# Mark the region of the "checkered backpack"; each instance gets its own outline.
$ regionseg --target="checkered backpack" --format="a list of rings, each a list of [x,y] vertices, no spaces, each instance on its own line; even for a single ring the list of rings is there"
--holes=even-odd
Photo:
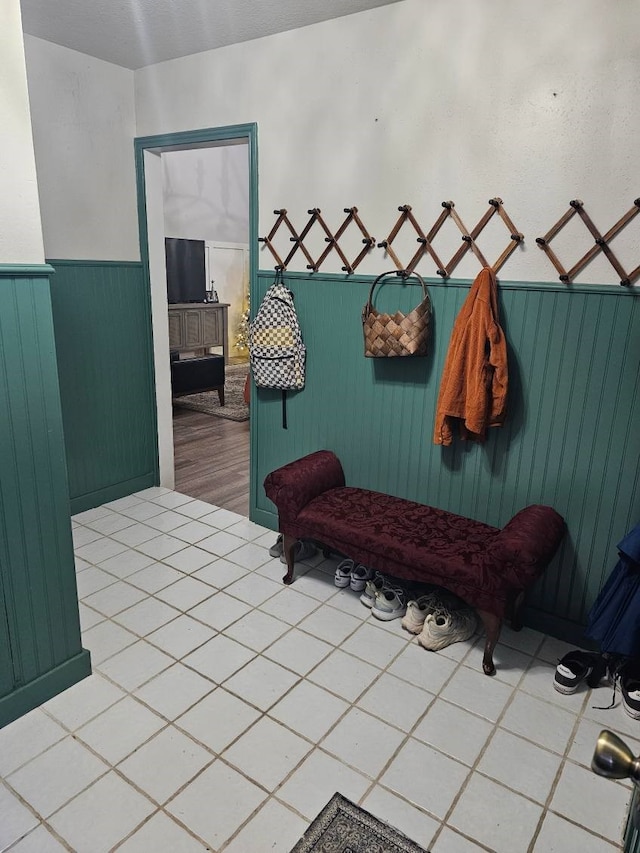
[[[257,387],[280,389],[283,393],[283,425],[286,429],[286,390],[301,390],[305,384],[305,371],[306,351],[293,301],[293,294],[284,284],[280,271],[275,281],[268,290],[249,329],[249,342],[250,362],[254,381]]]

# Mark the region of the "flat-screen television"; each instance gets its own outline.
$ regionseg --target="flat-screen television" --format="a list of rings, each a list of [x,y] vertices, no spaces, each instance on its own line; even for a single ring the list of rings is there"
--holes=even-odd
[[[200,240],[173,238],[167,237],[165,241],[167,288],[168,303],[204,302],[206,297],[205,276],[205,242]]]

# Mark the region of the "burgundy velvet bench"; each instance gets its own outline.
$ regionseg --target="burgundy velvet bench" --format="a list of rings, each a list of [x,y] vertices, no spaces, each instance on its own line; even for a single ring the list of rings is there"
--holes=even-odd
[[[322,449],[271,472],[264,481],[266,495],[277,506],[288,572],[282,580],[288,585],[294,581],[294,545],[299,538],[308,539],[383,573],[397,578],[439,585],[451,591],[477,610],[487,632],[482,668],[488,676],[494,673],[493,653],[505,616],[509,616],[516,631],[521,627],[519,615],[525,589],[539,577],[557,550],[565,530],[565,520],[551,507],[536,504],[522,509],[501,529],[436,508],[374,491],[346,486],[342,465],[334,453]]]

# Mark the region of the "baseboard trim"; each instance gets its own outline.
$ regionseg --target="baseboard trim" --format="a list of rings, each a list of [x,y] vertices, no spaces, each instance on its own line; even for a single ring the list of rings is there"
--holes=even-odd
[[[526,627],[539,631],[576,646],[588,648],[590,644],[584,635],[585,629],[583,624],[566,620],[549,614],[525,604],[522,615],[523,623]]]
[[[111,485],[99,490],[72,498],[70,502],[71,516],[103,504],[129,495],[158,484],[156,472],[151,472],[132,479]]]
[[[91,674],[91,666],[90,651],[82,649],[81,652],[43,675],[20,687],[0,700],[0,728],[17,719],[75,684]]]

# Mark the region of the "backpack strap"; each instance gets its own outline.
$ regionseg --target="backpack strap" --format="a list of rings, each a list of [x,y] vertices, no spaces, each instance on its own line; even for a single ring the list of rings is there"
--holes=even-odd
[[[287,394],[286,389],[282,389],[281,393],[282,403],[282,428],[287,430],[287,421],[286,402],[286,398]]]

